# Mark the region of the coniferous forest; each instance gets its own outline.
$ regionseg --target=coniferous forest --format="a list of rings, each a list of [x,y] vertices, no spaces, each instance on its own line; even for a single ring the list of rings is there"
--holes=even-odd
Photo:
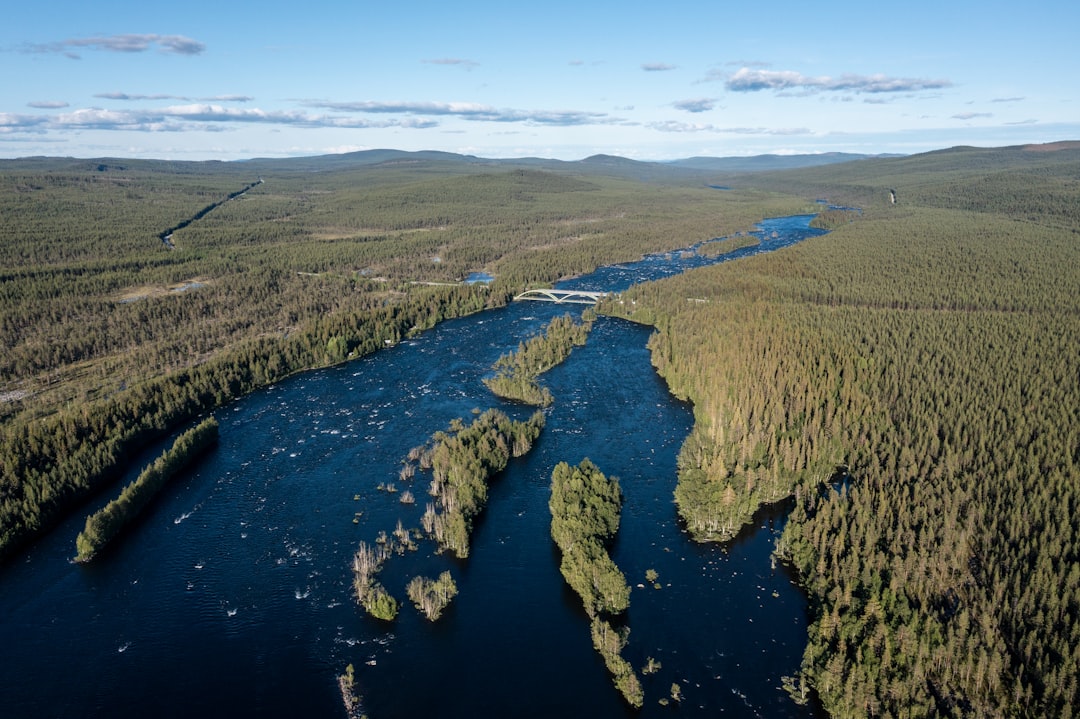
[[[695,402],[695,428],[682,449],[676,502],[689,530],[703,540],[730,538],[759,504],[794,496],[792,519],[776,548],[779,557],[791,563],[812,600],[813,620],[800,676],[790,679],[796,699],[815,691],[832,716],[1070,716],[1079,702],[1080,655],[1080,351],[1080,156],[1075,149],[1049,153],[1012,148],[996,152],[968,149],[761,180],[774,188],[819,194],[864,210],[829,233],[779,253],[699,270],[627,292],[610,310],[653,324],[652,359],[675,393]],[[895,205],[883,188],[896,188]]]
[[[652,361],[675,395],[693,402],[696,425],[682,447],[672,499],[687,530],[701,541],[728,541],[762,504],[789,499],[794,507],[775,554],[791,566],[810,599],[811,620],[801,671],[784,682],[797,702],[816,695],[831,716],[1071,716],[1080,703],[1080,154],[1080,143],[1047,146],[953,150],[779,172],[727,175],[644,164],[492,163],[457,158],[341,157],[225,164],[40,158],[0,162],[0,556],[9,555],[100,492],[110,492],[135,453],[235,398],[295,373],[372,353],[446,319],[505,304],[518,291],[613,263],[747,230],[762,217],[819,211],[829,233],[781,251],[691,271],[607,298],[598,310],[652,326]],[[397,613],[374,580],[357,589],[385,617]],[[462,282],[478,270],[496,277],[489,286]],[[362,558],[373,577],[384,556]],[[625,640],[600,630],[597,646]]]

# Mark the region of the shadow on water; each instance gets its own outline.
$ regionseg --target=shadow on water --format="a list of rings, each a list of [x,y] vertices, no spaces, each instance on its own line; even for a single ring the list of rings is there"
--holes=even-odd
[[[405,604],[404,586],[412,576],[452,571],[460,592],[438,624],[429,623],[407,605],[391,625],[365,616],[352,598],[350,561],[356,545],[396,526],[417,527],[426,502],[427,478],[399,479],[402,458],[451,421],[494,406],[521,420],[533,410],[494,399],[480,381],[496,359],[568,307],[518,302],[510,307],[448,322],[368,358],[289,379],[221,409],[219,447],[162,492],[144,518],[100,562],[84,567],[68,562],[85,515],[73,517],[0,571],[0,640],[9,658],[0,683],[9,716],[189,717],[195,715],[343,717],[335,677],[352,663],[370,717],[588,716],[659,716],[673,710],[657,703],[678,682],[685,697],[678,711],[703,716],[813,717],[821,713],[794,704],[780,688],[781,677],[797,671],[806,634],[806,603],[782,566],[774,569],[769,555],[786,518],[783,504],[764,509],[734,542],[722,546],[693,544],[679,525],[672,498],[677,453],[693,422],[691,407],[673,399],[650,365],[647,327],[600,317],[587,344],[542,379],[555,396],[543,435],[528,455],[513,460],[490,487],[488,507],[475,528],[467,561],[434,553],[432,543],[389,561],[379,580]],[[551,470],[558,461],[576,463],[586,456],[621,483],[625,497],[622,525],[612,554],[632,586],[627,657],[638,669],[652,656],[662,669],[643,679],[647,704],[636,714],[625,707],[592,645],[585,613],[560,576],[547,505]],[[644,264],[574,280],[581,286],[620,289],[619,283],[670,274],[663,258],[651,257]],[[779,218],[778,244],[817,233],[800,220]],[[389,481],[415,494],[415,506],[377,487]],[[650,568],[658,574],[659,590],[643,579]]]

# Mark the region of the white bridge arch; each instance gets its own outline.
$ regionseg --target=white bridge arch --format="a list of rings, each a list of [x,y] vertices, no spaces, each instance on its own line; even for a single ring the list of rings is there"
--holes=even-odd
[[[535,301],[542,301],[558,303],[585,304],[594,305],[603,297],[610,293],[580,290],[535,289],[530,289],[512,298],[516,301],[524,300]]]

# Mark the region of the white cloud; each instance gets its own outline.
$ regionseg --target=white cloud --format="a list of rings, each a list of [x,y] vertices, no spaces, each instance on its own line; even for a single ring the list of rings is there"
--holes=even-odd
[[[673,106],[678,109],[693,113],[699,113],[708,111],[714,109],[716,101],[712,98],[696,98],[673,102]]]
[[[85,108],[53,115],[39,115],[0,113],[0,134],[77,130],[92,130],[154,132],[166,132],[190,130],[216,131],[230,124],[257,124],[311,128],[398,128],[421,129],[439,126],[436,121],[417,118],[391,119],[372,121],[356,118],[312,114],[302,111],[269,111],[256,108],[232,108],[215,104],[194,103],[155,109],[127,110],[107,110],[99,108]]]
[[[144,52],[156,46],[162,54],[197,55],[202,53],[206,47],[203,43],[187,37],[178,35],[138,34],[120,34],[107,36],[98,36],[83,38],[72,38],[46,44],[30,45],[26,50],[37,53],[59,53],[75,59],[80,57],[74,50],[85,48],[95,50],[126,53]]]
[[[733,92],[755,92],[765,90],[803,90],[810,93],[821,92],[887,93],[910,92],[951,87],[952,83],[947,80],[939,80],[891,77],[881,74],[867,76],[852,74],[845,74],[835,78],[828,76],[811,77],[795,71],[776,71],[742,67],[725,81],[726,89]]]
[[[190,101],[194,98],[183,96],[167,94],[132,94],[120,92],[95,93],[94,98],[124,101],[167,100]],[[252,102],[253,97],[242,95],[221,95],[193,99],[203,102]]]
[[[681,133],[716,132],[720,131],[717,127],[711,124],[695,123],[689,123],[674,121],[662,121],[649,124],[649,127],[660,132]]]
[[[479,103],[422,101],[418,102],[390,102],[360,101],[350,102],[308,101],[307,106],[338,111],[380,114],[403,114],[427,116],[450,116],[472,121],[505,122],[518,122],[545,125],[574,126],[596,124],[608,124],[615,121],[604,113],[570,110],[563,111],[537,110],[501,109]]]
[[[695,133],[706,132],[726,134],[780,136],[804,135],[813,134],[811,130],[804,128],[776,128],[754,127],[724,127],[711,124],[695,123],[688,123],[673,121],[649,123],[648,127],[657,131],[675,133]]]

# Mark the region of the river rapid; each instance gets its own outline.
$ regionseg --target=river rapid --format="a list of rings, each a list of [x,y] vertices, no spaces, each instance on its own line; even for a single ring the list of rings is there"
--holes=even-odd
[[[132,530],[89,566],[69,562],[86,513],[74,517],[0,569],[0,643],[4,648],[0,711],[3,717],[345,717],[335,678],[353,663],[364,710],[373,719],[416,717],[662,716],[676,710],[657,703],[678,682],[684,698],[676,711],[697,716],[815,717],[819,710],[795,705],[780,687],[782,676],[796,673],[805,641],[808,606],[787,572],[771,563],[770,552],[785,520],[784,507],[763,511],[737,539],[724,545],[695,545],[679,525],[673,501],[677,453],[693,422],[691,407],[673,399],[649,363],[648,328],[600,317],[586,345],[541,379],[555,396],[543,433],[531,452],[495,478],[467,560],[436,554],[433,542],[389,561],[378,579],[404,604],[395,623],[368,618],[352,597],[350,560],[358,544],[396,526],[417,527],[427,497],[427,477],[398,478],[406,453],[458,417],[468,423],[476,410],[497,407],[522,420],[533,410],[500,401],[481,382],[494,361],[553,318],[581,307],[522,301],[505,308],[454,320],[367,358],[298,376],[219,409],[220,445],[166,488]],[[588,618],[559,573],[559,555],[549,536],[548,489],[552,467],[561,460],[575,464],[587,457],[620,482],[625,496],[621,529],[610,553],[634,588],[625,622],[631,631],[624,655],[639,670],[650,656],[662,664],[657,674],[643,677],[645,707],[636,713],[626,707],[591,644]],[[712,262],[689,249],[599,270],[560,287],[612,291]],[[415,574],[434,576],[449,568],[460,592],[438,623],[428,623],[409,604],[403,587]],[[762,245],[726,255],[723,260],[784,246],[821,232],[807,228],[810,215],[765,221]],[[162,447],[155,447],[123,479],[129,482]],[[647,569],[658,572],[660,590],[645,583]],[[416,494],[415,506],[399,502],[405,488]],[[91,512],[116,493],[112,489],[85,509]],[[378,489],[392,481],[397,493]]]

